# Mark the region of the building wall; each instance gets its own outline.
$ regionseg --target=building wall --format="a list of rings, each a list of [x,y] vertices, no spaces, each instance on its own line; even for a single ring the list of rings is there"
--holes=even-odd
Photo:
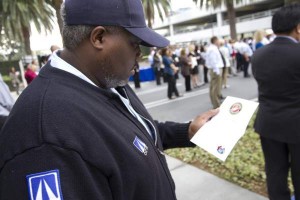
[[[171,16],[164,22],[154,26],[155,30],[165,29],[159,33],[163,33],[171,42],[171,44],[186,42],[201,41],[209,41],[212,36],[225,37],[230,37],[230,29],[228,24],[228,20],[223,20],[222,17],[227,15],[226,14],[227,9],[223,6],[218,9],[204,9],[194,8]],[[253,1],[245,0],[235,6],[236,10],[239,14],[236,19],[236,26],[237,34],[251,34],[258,30],[264,29],[265,30],[271,28],[271,24],[272,16],[282,4],[282,0],[278,0],[277,4],[273,4],[270,10],[269,3],[275,2],[268,0],[255,0]],[[253,2],[258,3],[254,7]]]
[[[215,26],[212,28],[203,30],[188,32],[183,33],[179,34],[175,34],[174,36],[170,36],[166,37],[171,41],[171,44],[179,43],[183,42],[200,41],[209,41],[212,36],[224,37],[230,35],[229,30],[230,32],[229,25],[226,25],[219,28]],[[240,22],[236,24],[237,33],[240,34],[245,33],[254,32],[257,30],[263,29],[267,29],[271,28],[271,21],[272,17],[270,16],[268,17],[262,18],[244,22]]]

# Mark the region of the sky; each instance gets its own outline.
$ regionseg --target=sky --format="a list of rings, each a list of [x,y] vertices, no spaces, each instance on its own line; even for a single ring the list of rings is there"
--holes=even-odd
[[[62,47],[62,42],[57,23],[56,18],[52,21],[54,21],[53,25],[54,29],[52,32],[47,34],[43,31],[42,33],[38,33],[36,29],[32,27],[32,34],[30,39],[31,43],[31,47],[33,51],[39,51],[39,53],[46,54],[50,54],[50,46],[53,45],[57,45],[61,47]],[[191,0],[171,0],[171,6],[173,11],[175,11],[181,8],[194,7],[195,3]]]
[[[181,8],[194,7],[195,7],[195,2],[194,4],[193,0],[171,0],[171,5],[173,10],[175,11]]]

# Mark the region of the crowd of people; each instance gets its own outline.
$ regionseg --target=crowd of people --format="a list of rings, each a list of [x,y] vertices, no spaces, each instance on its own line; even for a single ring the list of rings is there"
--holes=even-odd
[[[219,107],[221,102],[224,98],[221,91],[223,89],[229,88],[228,77],[237,76],[238,72],[243,72],[243,77],[247,78],[251,77],[249,67],[251,64],[251,57],[254,51],[272,42],[274,34],[263,30],[259,30],[254,33],[254,38],[243,38],[237,41],[218,38],[214,36],[211,39],[210,43],[198,45],[191,44],[178,46],[174,45],[166,48],[160,49],[153,48],[148,58],[154,73],[157,85],[161,85],[161,79],[168,84],[167,96],[170,100],[183,95],[178,92],[176,85],[176,80],[180,77],[179,73],[184,79],[185,87],[185,91],[189,92],[202,86],[210,82],[210,96],[213,108]]]
[[[23,83],[22,82],[22,77],[23,75],[26,82],[27,86],[28,85],[36,78],[42,66],[44,66],[50,58],[51,54],[43,56],[39,56],[39,61],[38,61],[35,59],[28,63],[28,62],[24,64],[24,70],[25,70],[24,74],[21,73],[19,69],[18,71],[15,66],[11,67],[9,73],[9,75],[13,89],[19,95],[24,88],[25,87]],[[50,47],[51,53],[59,49],[59,48],[61,48],[56,45],[53,45]]]
[[[146,26],[141,0],[118,1],[102,0],[70,1],[63,1],[62,7],[64,48],[53,52],[46,64],[39,71],[37,76],[38,66],[34,61],[26,66],[25,78],[29,85],[19,98],[15,104],[5,83],[0,77],[0,127],[4,124],[0,136],[0,199],[46,199],[98,199],[167,200],[176,199],[175,187],[163,153],[164,149],[179,147],[194,147],[190,140],[203,125],[218,113],[219,109],[214,109],[197,116],[191,121],[186,123],[170,122],[159,122],[153,119],[127,82],[137,68],[141,52],[140,45],[156,47],[152,59],[152,66],[155,73],[157,86],[161,84],[161,75],[168,84],[167,98],[172,99],[182,96],[176,86],[176,80],[181,73],[184,78],[186,93],[210,81],[210,96],[213,108],[218,108],[223,97],[221,90],[229,87],[227,77],[242,72],[245,78],[250,78],[249,66],[252,61],[253,75],[258,84],[259,98],[260,105],[255,123],[255,130],[260,134],[262,147],[265,158],[268,191],[270,200],[289,200],[291,195],[287,183],[288,172],[291,167],[295,198],[300,199],[300,134],[300,96],[299,47],[300,37],[300,5],[296,4],[284,7],[276,12],[272,20],[272,28],[277,36],[272,43],[260,32],[256,32],[254,40],[226,41],[213,36],[209,45],[196,46],[192,44],[187,47],[178,48],[168,47],[169,41]],[[10,76],[16,88],[20,86],[19,73],[12,67]],[[118,7],[118,13],[113,12]]]
[[[40,57],[40,63],[36,60],[31,60],[33,61],[29,63],[25,63],[24,70],[25,68],[25,71],[23,75],[18,69],[17,71],[15,66],[11,67],[9,73],[9,77],[11,81],[12,90],[16,92],[17,96],[18,94],[19,96],[26,86],[27,86],[37,77],[40,70],[47,62],[50,58],[51,54],[49,55]],[[0,131],[4,124],[15,102],[15,101],[11,93],[12,92],[9,87],[3,80],[1,73],[0,75]],[[53,44],[50,48],[51,52],[53,52],[59,49],[59,47]],[[22,83],[22,79],[23,77],[26,82],[26,84]]]

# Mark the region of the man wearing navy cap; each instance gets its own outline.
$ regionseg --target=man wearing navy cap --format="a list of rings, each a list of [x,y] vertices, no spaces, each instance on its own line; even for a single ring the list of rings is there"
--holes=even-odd
[[[141,0],[65,0],[61,10],[64,21],[63,37],[64,49],[53,54],[50,61],[43,67],[38,76],[22,94],[16,103],[0,136],[0,200],[7,200],[28,199],[33,200],[60,199],[69,200],[81,199],[86,200],[163,200],[176,199],[174,183],[168,169],[165,157],[162,151],[167,148],[194,146],[189,140],[206,121],[217,114],[217,110],[209,111],[197,117],[191,123],[179,123],[169,122],[161,123],[154,121],[138,98],[127,84],[129,76],[133,73],[135,64],[141,53],[139,45],[162,47],[168,46],[169,41],[157,34],[146,26]]]

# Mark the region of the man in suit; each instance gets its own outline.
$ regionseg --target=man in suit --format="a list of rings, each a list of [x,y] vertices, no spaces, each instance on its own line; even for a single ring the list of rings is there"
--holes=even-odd
[[[287,180],[289,169],[291,169],[292,180],[296,199],[300,200],[300,53],[300,4],[293,4],[282,8],[275,13],[272,20],[272,28],[277,37],[273,42],[255,51],[252,60],[253,73],[258,85],[260,106],[257,115],[254,127],[256,131],[260,134],[262,147],[265,159],[268,191],[270,200],[290,200],[290,192],[288,188]]]

